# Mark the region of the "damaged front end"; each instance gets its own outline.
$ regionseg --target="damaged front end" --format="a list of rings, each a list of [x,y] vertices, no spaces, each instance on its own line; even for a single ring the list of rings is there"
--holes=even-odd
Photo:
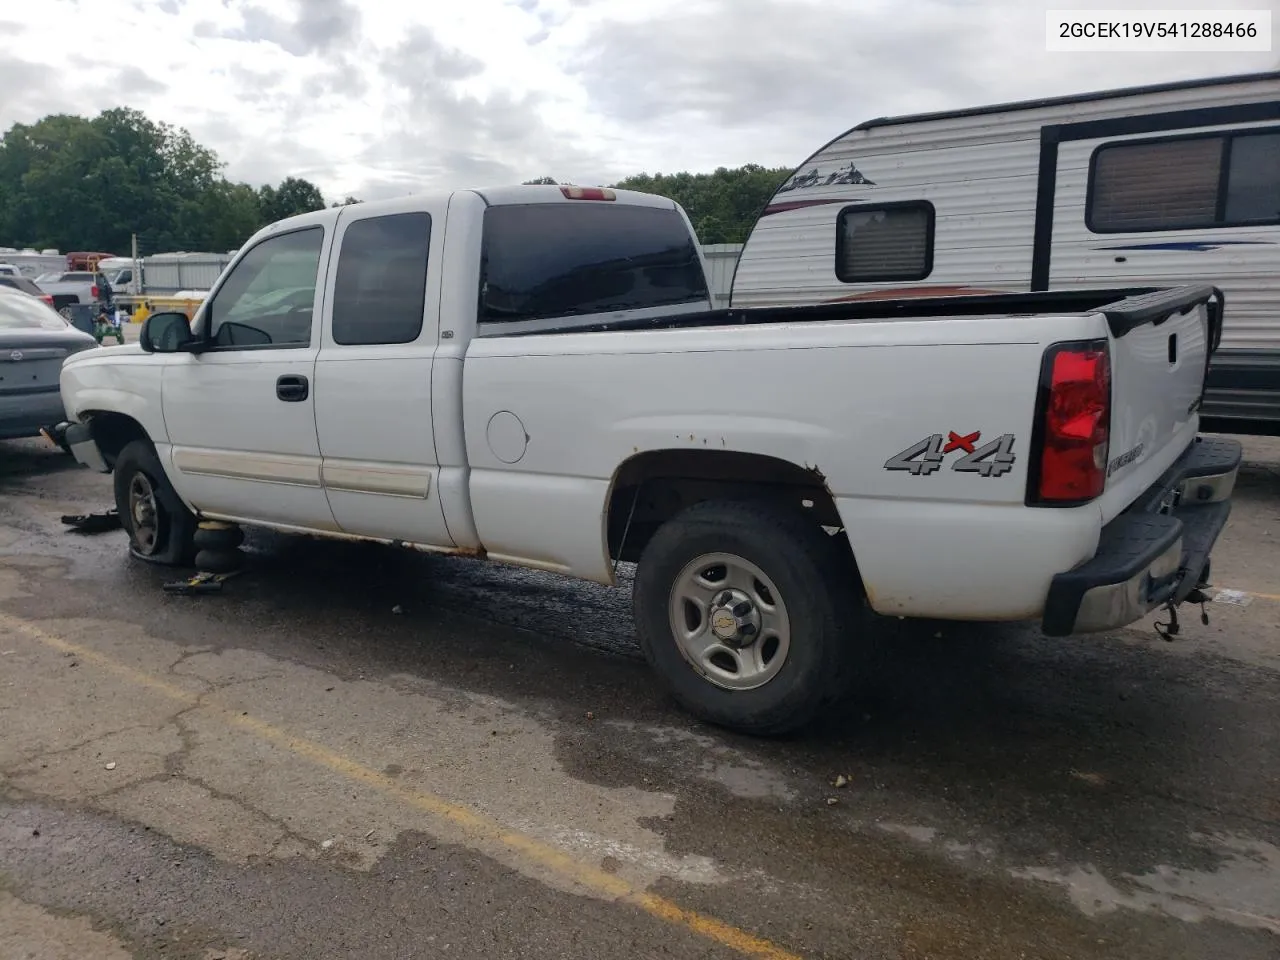
[[[78,423],[70,421],[61,421],[56,424],[40,429],[40,433],[49,442],[72,456],[81,464],[98,473],[111,473],[111,468],[100,450],[89,423]]]

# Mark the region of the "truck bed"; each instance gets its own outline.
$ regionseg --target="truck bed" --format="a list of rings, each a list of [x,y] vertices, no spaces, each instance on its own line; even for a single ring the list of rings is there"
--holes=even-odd
[[[1106,314],[1113,335],[1194,303],[1212,293],[1209,315],[1212,347],[1216,348],[1221,336],[1224,297],[1220,289],[1197,285],[1170,288],[1144,287],[959,296],[917,297],[850,301],[792,307],[728,308],[692,313],[675,313],[657,317],[610,320],[566,318],[561,325],[517,332],[497,326],[489,331],[481,324],[478,337],[547,335],[551,333],[670,329],[741,325],[863,321],[882,322],[896,320],[983,316],[1036,316],[1100,311]]]

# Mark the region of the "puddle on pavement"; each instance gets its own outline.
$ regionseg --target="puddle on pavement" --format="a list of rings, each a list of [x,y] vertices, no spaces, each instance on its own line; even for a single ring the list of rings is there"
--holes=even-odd
[[[1280,935],[1280,849],[1270,843],[1234,835],[1210,836],[1196,835],[1190,839],[1222,859],[1220,865],[1211,872],[1161,865],[1141,874],[1125,874],[1114,882],[1103,876],[1092,864],[1057,867],[1030,867],[1009,871],[1017,878],[1056,884],[1065,888],[1072,903],[1084,914],[1093,917],[1124,909],[1142,912],[1159,912],[1192,923],[1212,918],[1237,926],[1264,929]]]

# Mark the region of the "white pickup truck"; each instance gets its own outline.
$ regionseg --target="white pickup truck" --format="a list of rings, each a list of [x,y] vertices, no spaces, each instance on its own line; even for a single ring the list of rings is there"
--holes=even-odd
[[[265,227],[240,251],[194,318],[158,312],[147,319],[138,345],[76,354],[62,369],[66,443],[84,465],[115,474],[116,501],[135,557],[173,564],[190,564],[196,523],[207,519],[478,556],[613,584],[618,562],[638,562],[633,597],[638,635],[649,661],[680,703],[706,720],[761,735],[796,729],[842,693],[879,615],[974,620],[1038,620],[1049,636],[1108,630],[1201,595],[1212,545],[1227,520],[1240,445],[1196,436],[1206,367],[1221,330],[1221,299],[1212,288],[1019,294],[726,311],[712,309],[698,246],[683,211],[669,199],[594,188],[528,186],[426,195],[319,211]]]

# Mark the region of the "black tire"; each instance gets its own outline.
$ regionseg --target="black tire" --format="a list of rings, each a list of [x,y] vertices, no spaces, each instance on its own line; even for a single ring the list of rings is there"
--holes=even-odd
[[[237,525],[208,522],[199,524],[195,532],[193,540],[195,548],[199,551],[234,551],[244,542],[244,534],[242,529]]]
[[[775,736],[803,729],[845,692],[856,649],[857,634],[867,619],[854,563],[838,541],[798,510],[790,511],[768,503],[709,501],[694,505],[662,525],[645,548],[639,561],[634,588],[634,615],[642,651],[671,694],[687,711],[711,723],[754,736]],[[669,614],[674,589],[684,570],[702,556],[727,553],[754,565],[777,589],[789,623],[789,648],[775,675],[753,689],[727,689],[683,653]]]
[[[188,566],[194,554],[193,537],[197,523],[196,518],[180,500],[168,480],[152,445],[146,439],[129,442],[121,451],[114,465],[114,493],[121,524],[128,535],[131,554],[137,559],[166,566]],[[149,486],[154,502],[156,522],[139,524],[134,514],[131,496],[135,483],[139,484],[138,493]]]
[[[231,573],[239,570],[243,567],[244,555],[236,549],[204,549],[195,554],[194,563],[199,572],[217,574]]]

